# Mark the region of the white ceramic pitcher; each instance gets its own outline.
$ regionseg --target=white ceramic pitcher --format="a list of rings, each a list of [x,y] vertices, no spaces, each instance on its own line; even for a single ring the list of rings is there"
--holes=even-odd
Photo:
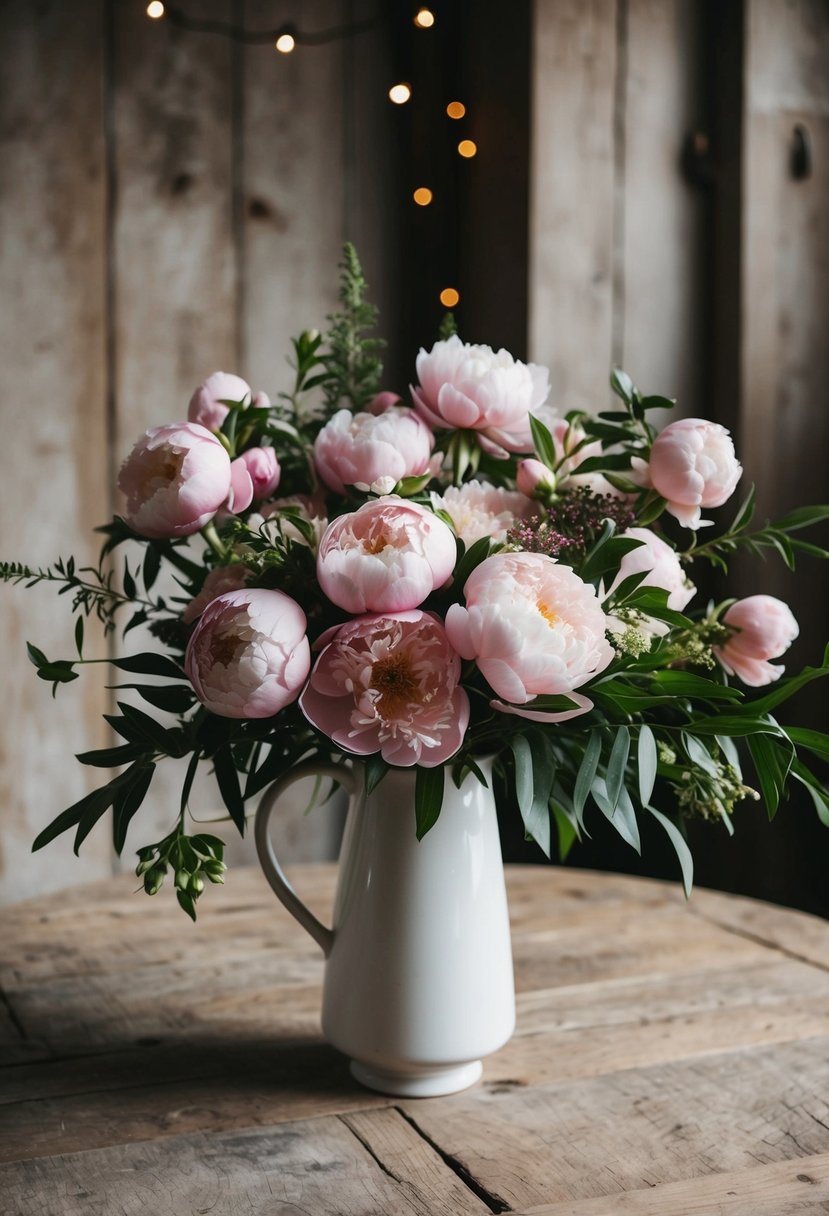
[[[452,1093],[472,1085],[482,1074],[481,1058],[500,1048],[513,1033],[515,1014],[513,973],[507,901],[489,761],[482,762],[488,788],[469,774],[458,791],[446,769],[443,809],[436,824],[421,841],[416,840],[414,798],[416,770],[390,770],[370,795],[364,794],[360,769],[309,762],[288,773],[265,791],[256,815],[255,836],[261,865],[276,895],[323,949],[326,959],[321,1026],[328,1041],[351,1058],[351,1073],[363,1084],[384,1093],[423,1097]],[[350,792],[351,800],[341,854],[332,929],[326,928],[301,901],[281,869],[269,837],[268,823],[282,793],[298,779],[318,775],[336,779]]]

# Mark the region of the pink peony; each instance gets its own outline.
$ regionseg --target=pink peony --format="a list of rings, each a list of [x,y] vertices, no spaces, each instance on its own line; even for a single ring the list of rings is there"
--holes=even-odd
[[[207,606],[188,644],[185,659],[185,670],[200,701],[213,713],[230,718],[265,718],[273,715],[297,698],[310,669],[310,650],[306,634],[306,617],[297,603],[279,591],[254,589],[233,591],[220,595]]]
[[[182,619],[185,624],[191,624],[203,613],[207,605],[224,593],[241,589],[248,579],[250,571],[241,563],[236,563],[230,566],[217,567],[209,571],[200,592],[191,600],[182,613]]]
[[[193,392],[188,408],[188,421],[202,425],[212,431],[219,430],[229,411],[222,401],[250,401],[251,387],[238,375],[222,372],[215,372]]]
[[[126,497],[126,519],[136,532],[148,538],[169,538],[193,534],[211,520],[228,495],[231,483],[231,462],[222,444],[204,427],[191,423],[174,423],[149,430],[138,441],[121,467],[117,484]]]
[[[734,491],[742,473],[729,432],[721,425],[700,419],[690,418],[670,423],[658,436],[651,448],[649,465],[634,457],[634,470],[645,484],[653,487],[666,501],[668,511],[684,526],[696,530],[706,521],[701,521],[701,508],[712,508],[724,504]]]
[[[446,524],[425,508],[397,497],[391,496],[367,502],[355,512],[335,518],[323,534],[317,557],[317,576],[323,591],[333,603],[351,613],[404,611],[415,608],[435,589],[444,584],[451,575],[456,558],[456,544],[453,534]]]
[[[516,485],[518,490],[528,498],[542,501],[549,500],[551,494],[555,491],[557,482],[556,475],[542,462],[532,457],[519,462],[516,475]]]
[[[508,531],[518,519],[527,519],[537,513],[536,505],[522,493],[511,491],[473,480],[458,487],[448,487],[442,495],[432,494],[434,509],[442,509],[451,517],[456,534],[468,548],[477,540],[487,536],[500,543],[506,542]]]
[[[788,606],[776,597],[759,594],[735,602],[723,615],[722,622],[738,631],[722,645],[714,648],[714,653],[729,674],[736,675],[748,686],[759,687],[777,680],[785,670],[784,666],[771,664],[768,660],[783,654],[799,634],[798,624]]]
[[[483,675],[500,699],[522,706],[538,695],[567,695],[579,708],[555,714],[506,706],[501,700],[491,703],[501,710],[540,720],[561,720],[583,713],[593,707],[589,699],[572,691],[604,669],[615,656],[605,637],[607,621],[592,586],[583,582],[570,568],[545,555],[519,552],[491,555],[472,572],[463,589],[467,607],[452,605],[447,613],[446,628],[450,643],[466,659],[475,659]]]
[[[281,470],[274,447],[252,447],[241,453],[238,460],[243,462],[252,483],[252,500],[260,502],[268,498],[278,487],[281,475]]]
[[[686,577],[676,551],[648,528],[632,527],[623,532],[621,536],[641,541],[641,545],[625,554],[621,561],[618,573],[606,594],[612,593],[629,575],[645,572],[645,577],[639,585],[661,588],[669,592],[667,606],[674,611],[682,612],[695,594],[696,588]],[[662,635],[670,628],[664,623],[654,619],[648,623],[649,634]],[[621,631],[614,627],[614,632]]]
[[[381,415],[391,408],[401,403],[402,399],[398,394],[387,390],[383,390],[376,394],[374,398],[367,404],[365,408],[367,412],[373,415]]]
[[[472,429],[478,433],[481,444],[490,454],[503,458],[510,452],[532,451],[529,415],[544,403],[549,393],[548,372],[546,368],[517,361],[504,349],[494,352],[490,347],[466,345],[455,335],[448,340],[436,342],[429,353],[421,349],[416,362],[419,385],[411,390],[416,409],[431,427],[445,429]]]
[[[345,409],[338,411],[320,431],[314,445],[314,463],[319,476],[330,489],[342,495],[347,486],[358,484],[369,486],[381,479],[386,479],[390,489],[403,477],[418,476],[428,471],[434,440],[430,430],[410,408],[388,407],[382,412],[353,414]]]
[[[469,719],[469,702],[466,692],[458,686],[461,662],[449,645],[443,625],[432,615],[418,610],[359,618],[340,627],[322,651],[299,703],[308,720],[345,750],[362,756],[379,751],[388,763],[406,768],[415,764],[432,768],[448,760],[461,746]]]

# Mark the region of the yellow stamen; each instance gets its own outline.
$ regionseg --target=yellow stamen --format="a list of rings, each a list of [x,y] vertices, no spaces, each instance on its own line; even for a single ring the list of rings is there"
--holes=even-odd
[[[537,610],[552,628],[559,622],[559,618],[555,612],[545,603],[542,600],[537,603]]]

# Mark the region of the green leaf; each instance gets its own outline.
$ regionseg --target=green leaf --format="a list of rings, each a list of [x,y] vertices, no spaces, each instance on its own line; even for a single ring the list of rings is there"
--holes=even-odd
[[[75,643],[79,659],[83,659],[84,624],[84,618],[80,615],[76,621],[74,633]]]
[[[829,762],[829,735],[807,728],[784,726],[783,729],[797,748],[802,747],[823,759]]]
[[[775,527],[786,532],[793,531],[812,526],[829,518],[829,504],[820,504],[812,506],[807,506],[796,509],[786,515],[782,519],[775,521]]]
[[[645,809],[661,824],[668,836],[673,846],[680,864],[684,890],[686,898],[690,897],[693,884],[693,858],[687,843],[681,832],[673,822],[657,809],[648,805]]]
[[[120,670],[135,674],[151,675],[173,679],[183,680],[187,678],[183,670],[171,657],[159,653],[145,652],[135,655],[127,656],[111,660],[112,665]]]
[[[135,765],[133,777],[119,791],[114,803],[113,841],[116,852],[120,857],[126,839],[127,829],[132,818],[141,805],[151,783],[156,767],[155,763]]]
[[[240,789],[238,773],[229,747],[220,747],[213,755],[214,772],[223,801],[230,815],[240,834],[244,836],[245,828],[245,816],[244,803]]]
[[[829,675],[829,667],[824,665],[818,668],[807,667],[796,676],[786,679],[780,680],[771,692],[762,697],[747,704],[746,710],[759,715],[767,713],[781,703],[788,699],[801,688],[815,680]]]
[[[365,791],[366,795],[371,794],[389,770],[390,767],[378,752],[370,754],[366,757],[364,765],[365,775]]]
[[[646,724],[642,724],[639,729],[637,749],[639,798],[643,806],[649,802],[653,791],[657,769],[658,757],[654,734],[651,728]]]
[[[558,855],[561,862],[565,862],[578,835],[578,830],[564,808],[554,802],[550,805],[556,822],[558,843]]]
[[[686,729],[694,734],[701,735],[747,737],[762,734],[780,735],[781,729],[773,720],[746,716],[730,715],[722,715],[704,719],[695,719],[686,723]]]
[[[703,742],[686,732],[681,733],[682,742],[691,764],[716,779],[719,775],[716,763]],[[760,739],[764,736],[756,736]]]
[[[478,539],[466,550],[456,566],[453,582],[456,587],[461,588],[476,567],[490,555],[490,551],[499,547],[494,546],[490,538],[486,536]]]
[[[187,807],[191,790],[196,774],[201,757],[201,751],[197,748],[192,754],[188,764],[182,788],[180,803],[180,815],[183,816]]]
[[[428,768],[418,766],[416,772],[415,800],[416,830],[417,839],[421,841],[438,820],[442,806],[444,790],[444,771],[442,767]]]
[[[703,699],[714,700],[743,701],[743,694],[737,688],[688,672],[665,669],[653,673],[653,679],[659,690],[669,692],[675,696],[688,696]]]
[[[110,768],[130,763],[144,755],[144,749],[139,745],[127,743],[118,746],[81,753],[76,755],[76,759],[82,764],[95,767]]]
[[[574,787],[573,800],[574,809],[578,823],[582,824],[584,806],[591,791],[602,749],[602,738],[599,731],[591,731],[581,762]]]
[[[756,735],[749,738],[747,743],[757,774],[769,819],[774,819],[794,757],[794,750],[791,744],[787,741],[788,751],[783,747],[779,741],[764,735]]]
[[[641,398],[640,403],[644,410],[661,409],[669,411],[675,408],[676,404],[676,399],[672,399],[659,395],[649,395]]]
[[[753,484],[746,498],[741,505],[728,532],[735,533],[741,531],[746,528],[751,521],[755,511],[755,488]]]
[[[619,800],[620,793],[624,785],[628,758],[630,749],[630,733],[627,726],[621,726],[617,730],[608,762],[606,778],[606,791],[611,813],[615,810]]]
[[[49,661],[43,652],[27,641],[26,645],[28,656],[31,662],[38,668],[49,665]]]
[[[159,709],[176,714],[186,713],[192,706],[195,700],[195,695],[189,687],[179,685],[168,687],[153,685],[131,684],[107,686],[111,688],[137,691],[145,701]]]
[[[526,832],[539,846],[549,859],[551,849],[551,828],[549,803],[555,778],[556,764],[551,741],[545,733],[539,730],[528,730],[512,737],[510,743],[515,763],[517,800]]]
[[[196,917],[195,901],[192,895],[177,888],[176,893],[177,900],[180,906],[195,923]]]
[[[636,387],[628,374],[620,368],[613,368],[610,378],[610,386],[613,392],[628,405],[632,405],[637,395]]]
[[[819,818],[824,825],[829,828],[829,794],[808,769],[799,761],[794,761],[792,765],[792,776],[796,779],[806,788],[810,795]]]
[[[599,808],[623,839],[641,855],[641,846],[637,820],[632,802],[626,788],[622,787],[615,807],[611,805],[605,780],[599,776],[595,777],[591,791],[593,798]]]
[[[546,425],[533,415],[529,413],[530,428],[535,451],[539,458],[550,470],[554,470],[558,461],[553,437]]]
[[[143,563],[142,572],[142,577],[146,591],[149,592],[155,583],[160,569],[161,556],[157,547],[151,541],[147,546]]]

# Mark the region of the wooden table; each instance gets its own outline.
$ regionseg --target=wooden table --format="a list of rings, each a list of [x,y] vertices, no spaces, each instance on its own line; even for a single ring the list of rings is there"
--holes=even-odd
[[[515,867],[508,874],[518,992],[518,1027],[512,1042],[486,1064],[483,1083],[459,1096],[421,1101],[389,1099],[360,1089],[317,1031],[322,957],[251,868],[231,872],[226,888],[207,891],[196,927],[176,908],[168,892],[148,901],[127,876],[3,910],[0,975],[6,1004],[0,1008],[0,1212],[5,1216],[167,1216],[421,1214],[433,1216],[513,1211],[541,1216],[702,1216],[780,1216],[829,1210],[829,922],[750,901],[699,890],[688,907],[674,885],[555,868]],[[334,887],[332,866],[295,867],[294,882],[316,910],[327,913]]]

